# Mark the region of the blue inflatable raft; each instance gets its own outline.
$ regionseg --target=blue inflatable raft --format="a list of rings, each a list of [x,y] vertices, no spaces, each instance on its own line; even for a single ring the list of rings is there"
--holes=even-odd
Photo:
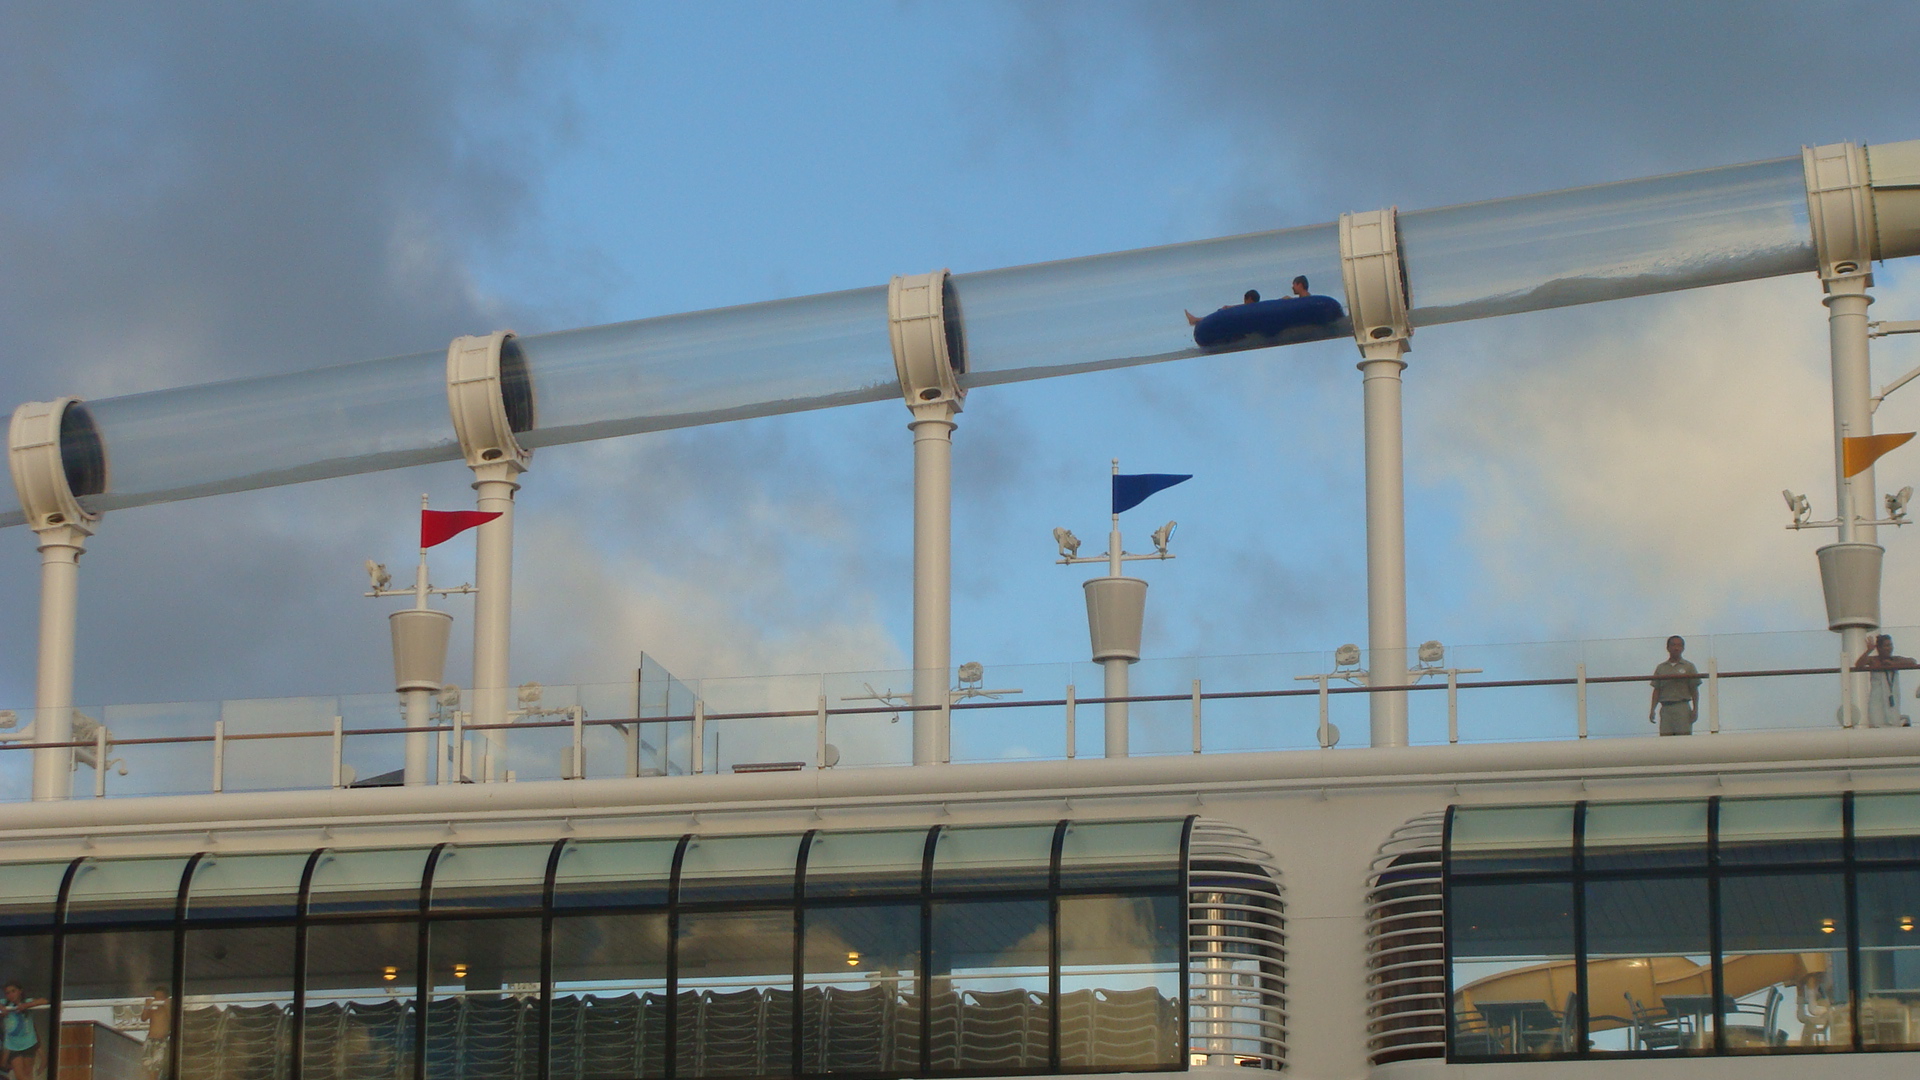
[[[1247,347],[1318,339],[1333,335],[1332,327],[1344,317],[1344,308],[1333,298],[1322,294],[1261,301],[1224,307],[1201,319],[1193,328],[1193,338],[1198,346],[1208,349]]]

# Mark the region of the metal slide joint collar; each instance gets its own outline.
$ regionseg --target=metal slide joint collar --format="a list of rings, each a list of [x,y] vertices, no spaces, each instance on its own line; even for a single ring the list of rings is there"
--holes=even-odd
[[[503,352],[511,350],[520,365],[512,331],[499,331],[483,336],[463,336],[452,340],[447,353],[446,385],[450,415],[467,464],[476,470],[492,466],[491,472],[503,472],[508,479],[529,468],[532,451],[519,445],[505,395],[512,390],[503,377]],[[524,406],[531,415],[530,385],[517,390],[530,398]]]
[[[1809,220],[1817,258],[1817,270],[1827,291],[1834,291],[1837,282],[1859,281],[1862,286],[1872,286],[1871,264],[1874,252],[1875,223],[1866,150],[1854,143],[1840,143],[1804,148],[1802,152],[1809,211]]]
[[[918,418],[946,417],[961,410],[966,391],[958,379],[964,368],[964,356],[959,344],[958,313],[949,311],[951,289],[947,269],[925,274],[896,276],[890,281],[888,303],[890,337],[897,376],[905,402]]]
[[[27,525],[36,532],[59,531],[84,537],[92,534],[100,515],[82,507],[71,487],[62,457],[61,426],[67,410],[80,402],[75,397],[62,397],[50,402],[31,402],[20,405],[13,413],[9,433],[9,467]]]
[[[1366,360],[1396,359],[1407,350],[1412,333],[1407,314],[1410,304],[1404,259],[1398,245],[1396,208],[1342,214],[1338,222],[1342,269],[1349,314],[1357,344]]]

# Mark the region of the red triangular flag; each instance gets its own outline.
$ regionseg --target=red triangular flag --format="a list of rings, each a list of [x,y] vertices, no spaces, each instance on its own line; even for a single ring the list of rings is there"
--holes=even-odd
[[[420,545],[423,549],[432,547],[451,539],[463,532],[501,516],[501,512],[463,511],[439,511],[423,509],[421,513]]]

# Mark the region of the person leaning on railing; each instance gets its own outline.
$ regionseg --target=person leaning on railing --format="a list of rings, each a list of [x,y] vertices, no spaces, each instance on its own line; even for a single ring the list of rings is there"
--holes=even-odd
[[[1698,693],[1701,680],[1695,665],[1683,658],[1684,639],[1677,635],[1667,638],[1666,645],[1668,659],[1657,666],[1651,683],[1652,689],[1649,711],[1649,722],[1655,722],[1657,712],[1660,736],[1689,735],[1698,713]]]
[[[1899,690],[1899,670],[1920,667],[1920,661],[1893,654],[1894,640],[1887,634],[1879,634],[1853,666],[1853,670],[1869,672],[1869,689],[1866,714],[1868,727],[1909,727],[1909,719],[1900,713]]]

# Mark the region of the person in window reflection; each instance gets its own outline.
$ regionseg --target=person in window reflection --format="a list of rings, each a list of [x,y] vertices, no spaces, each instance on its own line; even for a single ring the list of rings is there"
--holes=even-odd
[[[1854,671],[1868,671],[1867,727],[1909,727],[1909,719],[1900,713],[1899,690],[1899,670],[1920,667],[1920,663],[1911,658],[1893,654],[1894,643],[1890,635],[1881,634],[1876,637],[1854,665]]]
[[[28,1010],[47,1006],[45,998],[27,998],[21,983],[9,981],[4,985],[4,1000],[0,1000],[0,1065],[10,1070],[14,1080],[35,1080],[39,1047],[38,1033]]]
[[[1666,645],[1668,659],[1657,666],[1654,672],[1648,722],[1655,722],[1657,713],[1660,735],[1689,735],[1697,717],[1699,679],[1697,668],[1683,657],[1684,639],[1677,635],[1667,638]]]
[[[1260,302],[1261,296],[1257,290],[1248,289],[1243,296],[1243,304],[1251,305]],[[1190,326],[1196,325],[1201,321],[1201,317],[1193,315],[1189,310],[1185,314]],[[1305,278],[1296,278],[1295,295],[1306,295],[1300,291],[1300,285],[1305,282]],[[1227,310],[1228,306],[1223,306],[1220,310]]]
[[[155,986],[151,997],[145,1000],[140,1019],[147,1027],[147,1035],[143,1048],[143,1067],[147,1080],[165,1080],[168,1074],[172,1023],[173,1019],[169,991],[165,986]]]

